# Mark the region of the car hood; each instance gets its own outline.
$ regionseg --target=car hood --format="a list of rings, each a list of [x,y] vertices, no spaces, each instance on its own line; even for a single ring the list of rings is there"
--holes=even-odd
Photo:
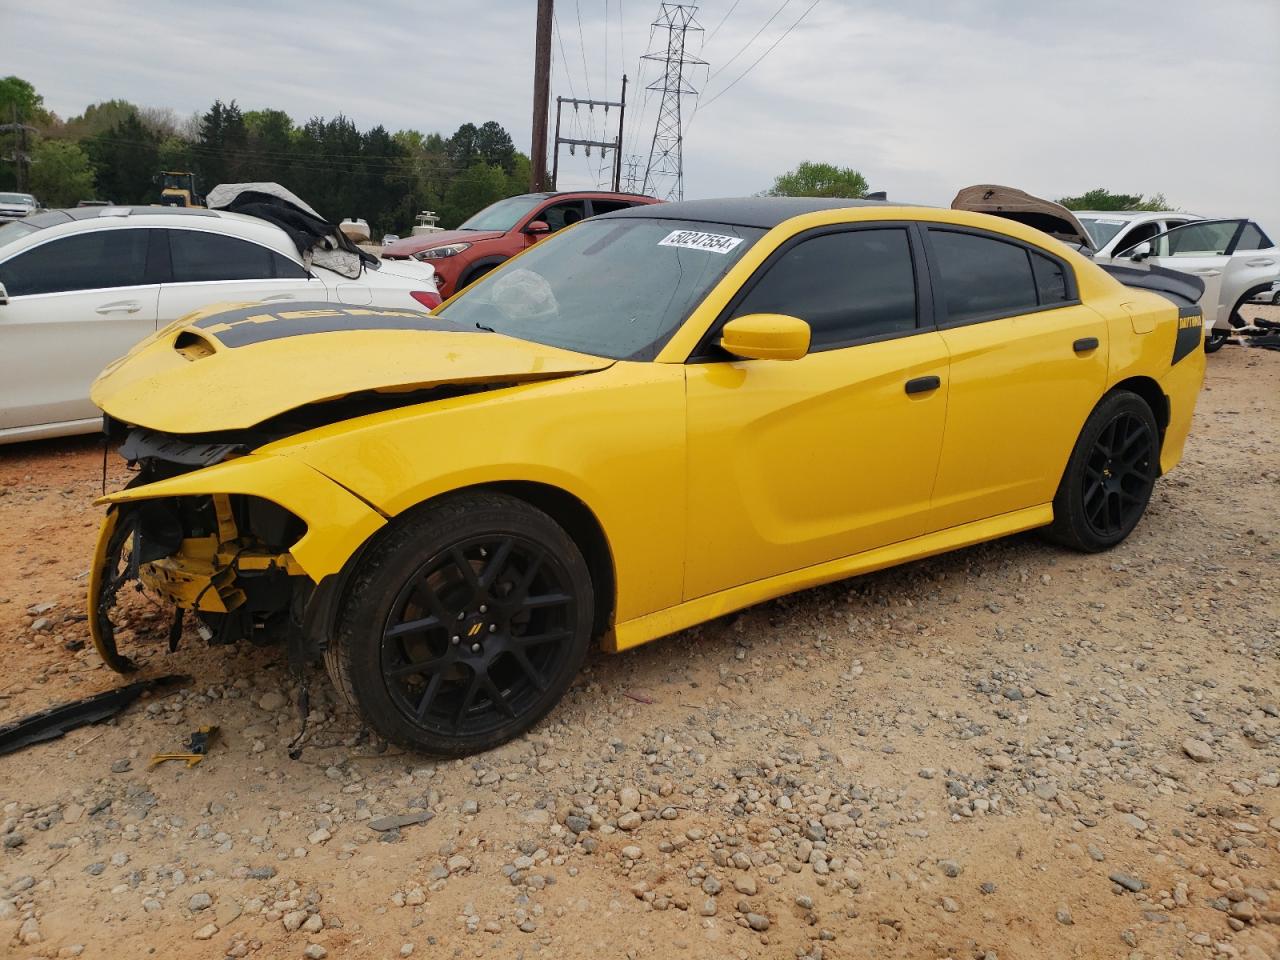
[[[501,231],[451,230],[403,238],[383,247],[382,253],[383,257],[406,257],[427,249],[452,243],[463,242],[473,243],[501,238],[507,234]]]
[[[420,311],[354,307],[323,302],[290,304],[287,310],[268,304],[219,305],[191,314],[148,338],[106,368],[90,389],[93,401],[111,417],[128,424],[174,434],[198,434],[250,428],[300,408],[357,396],[403,397],[403,403],[422,402],[421,391],[446,385],[468,385],[473,389],[574,375],[607,368],[613,361],[462,326]]]
[[[1094,249],[1090,235],[1070,210],[1055,202],[1036,197],[1016,188],[993,184],[980,184],[962,188],[950,205],[953,209],[984,213],[1013,220],[1043,231],[1061,241],[1083,247],[1090,252]]]

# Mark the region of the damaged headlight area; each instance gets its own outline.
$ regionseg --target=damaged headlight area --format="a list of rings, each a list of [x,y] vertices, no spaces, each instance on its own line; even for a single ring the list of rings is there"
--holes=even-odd
[[[285,637],[290,627],[299,627],[314,584],[289,551],[307,532],[306,522],[283,507],[262,497],[240,494],[212,494],[146,499],[112,505],[102,527],[90,577],[89,618],[94,645],[110,667],[124,672],[135,667],[121,647],[176,648],[189,617],[200,636],[210,644],[228,644],[243,640],[262,644]],[[215,464],[244,452],[246,444],[232,441],[195,441],[136,429],[129,434],[120,452],[140,469],[130,487],[152,483]]]

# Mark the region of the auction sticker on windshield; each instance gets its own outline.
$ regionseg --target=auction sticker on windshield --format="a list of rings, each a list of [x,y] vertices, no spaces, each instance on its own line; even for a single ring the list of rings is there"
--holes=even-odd
[[[693,249],[725,254],[731,251],[742,242],[742,238],[688,230],[677,230],[672,232],[660,241],[658,245]]]

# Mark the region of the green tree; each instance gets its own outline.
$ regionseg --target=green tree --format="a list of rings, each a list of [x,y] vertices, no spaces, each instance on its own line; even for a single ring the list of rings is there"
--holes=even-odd
[[[86,140],[81,144],[97,172],[97,185],[100,198],[123,204],[158,202],[159,189],[154,180],[160,169],[160,140],[141,120],[136,113],[131,113],[110,129]]]
[[[63,140],[41,139],[32,152],[33,161],[30,171],[30,190],[48,207],[72,207],[80,200],[94,198],[95,178],[88,156],[79,145]]]
[[[440,209],[442,226],[455,227],[472,215],[495,201],[510,196],[508,177],[500,165],[493,164],[475,164],[453,178],[446,190]]]
[[[851,168],[806,161],[799,164],[795,169],[778,176],[770,189],[764,193],[768,196],[861,198],[868,192],[868,183],[861,173]]]
[[[105,133],[120,124],[128,117],[139,115],[137,106],[126,100],[114,99],[89,105],[81,115],[68,119],[62,127],[61,136],[75,140],[83,140]]]
[[[39,126],[47,125],[53,117],[44,107],[42,96],[38,94],[31,83],[13,75],[0,78],[0,124],[13,122],[15,115],[19,121]]]
[[[1088,191],[1078,196],[1060,198],[1057,202],[1071,210],[1126,211],[1161,211],[1173,209],[1163,194],[1158,193],[1146,198],[1141,194],[1134,195],[1115,193],[1100,187]]]

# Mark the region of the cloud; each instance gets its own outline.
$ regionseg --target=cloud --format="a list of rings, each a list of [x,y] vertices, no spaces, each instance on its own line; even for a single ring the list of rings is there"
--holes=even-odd
[[[768,187],[776,174],[807,158],[855,166],[893,198],[946,204],[959,186],[974,182],[1005,182],[1053,197],[1103,185],[1121,191],[1162,192],[1184,209],[1206,214],[1251,214],[1280,235],[1280,131],[1280,60],[1268,45],[1280,32],[1280,7],[1271,0],[1168,0],[1159,4],[1118,4],[1105,0],[1044,4],[1007,0],[825,0],[751,71],[743,73],[812,2],[792,0],[753,44],[748,42],[782,0],[742,0],[725,20],[731,0],[703,3],[698,18],[713,36],[701,51],[712,67],[693,76],[703,104],[685,130],[686,197],[752,193]],[[65,116],[112,96],[186,112],[203,111],[214,98],[286,110],[298,120],[343,113],[359,124],[450,132],[463,122],[497,119],[523,147],[530,141],[533,0],[487,0],[450,4],[407,1],[286,3],[275,0],[177,6],[157,0],[97,0],[74,10],[0,0],[7,35],[29,38],[6,49],[6,69],[35,83],[50,107]],[[653,63],[636,70],[659,4],[636,0],[559,0],[552,94],[615,98],[623,70],[631,76],[626,154],[647,155],[659,97],[642,89],[659,75]],[[595,184],[600,159],[561,155],[562,187]],[[572,114],[566,107],[565,127],[611,137],[615,114]],[[708,82],[705,78],[741,50],[736,60]]]

